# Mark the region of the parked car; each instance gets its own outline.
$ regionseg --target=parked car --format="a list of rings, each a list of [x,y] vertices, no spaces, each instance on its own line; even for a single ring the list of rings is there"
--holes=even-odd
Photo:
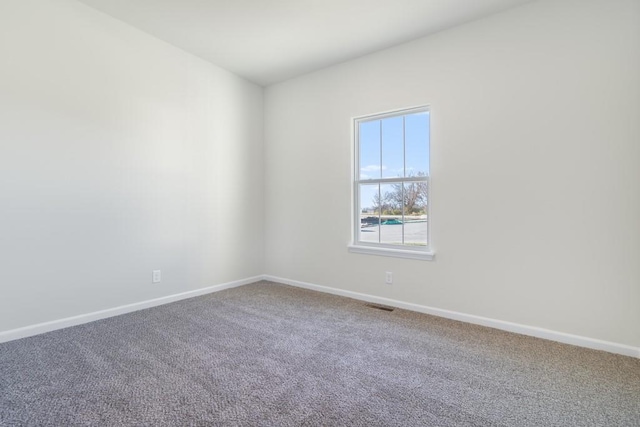
[[[389,219],[382,222],[382,225],[395,225],[402,224],[402,221],[401,221],[397,219]]]
[[[378,224],[381,222],[380,221],[379,217],[373,216],[368,216],[370,217],[361,218],[361,224],[363,225],[367,224],[369,225]]]

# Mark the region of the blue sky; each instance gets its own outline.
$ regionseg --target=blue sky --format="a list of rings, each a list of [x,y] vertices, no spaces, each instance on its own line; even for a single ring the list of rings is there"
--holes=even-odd
[[[359,130],[360,144],[360,179],[372,179],[401,177],[420,173],[429,174],[429,141],[430,127],[428,111],[401,116],[365,122],[361,122]],[[368,207],[372,205],[373,195],[378,192],[377,185],[363,185],[361,189],[361,207]],[[403,118],[404,116],[405,146],[406,151],[403,159]]]

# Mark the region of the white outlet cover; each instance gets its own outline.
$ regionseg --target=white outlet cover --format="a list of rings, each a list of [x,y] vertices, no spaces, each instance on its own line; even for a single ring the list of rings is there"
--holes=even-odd
[[[152,282],[155,283],[159,283],[161,280],[161,270],[153,270],[152,275]]]

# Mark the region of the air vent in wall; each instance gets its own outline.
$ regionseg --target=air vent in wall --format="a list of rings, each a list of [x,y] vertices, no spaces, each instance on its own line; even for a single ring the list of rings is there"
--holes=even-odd
[[[390,312],[394,311],[394,308],[392,307],[381,305],[370,303],[366,304],[367,307],[385,311]]]

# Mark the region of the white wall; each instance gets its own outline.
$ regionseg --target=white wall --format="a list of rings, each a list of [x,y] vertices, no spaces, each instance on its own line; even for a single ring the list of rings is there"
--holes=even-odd
[[[231,74],[74,1],[62,0],[0,1],[0,332],[25,326],[173,294],[257,275],[264,272],[263,203],[262,89]],[[152,269],[162,269],[163,281],[155,286],[150,283]]]
[[[541,1],[267,88],[265,97],[266,191],[266,271],[270,275],[634,346],[640,346],[640,16],[640,1]],[[429,103],[432,111],[432,229],[436,260],[429,262],[347,253],[350,237],[351,117]],[[394,272],[394,285],[384,285],[384,271]]]
[[[261,273],[640,347],[640,82],[640,3],[633,0],[539,2],[268,88],[264,105],[267,149],[262,147],[263,89],[72,0],[0,1],[0,332],[254,276]],[[350,238],[351,117],[425,103],[432,108],[432,231],[437,260],[429,262],[349,254],[345,248]],[[162,284],[150,284],[152,269],[163,270]],[[394,271],[394,286],[384,286],[384,271]]]

